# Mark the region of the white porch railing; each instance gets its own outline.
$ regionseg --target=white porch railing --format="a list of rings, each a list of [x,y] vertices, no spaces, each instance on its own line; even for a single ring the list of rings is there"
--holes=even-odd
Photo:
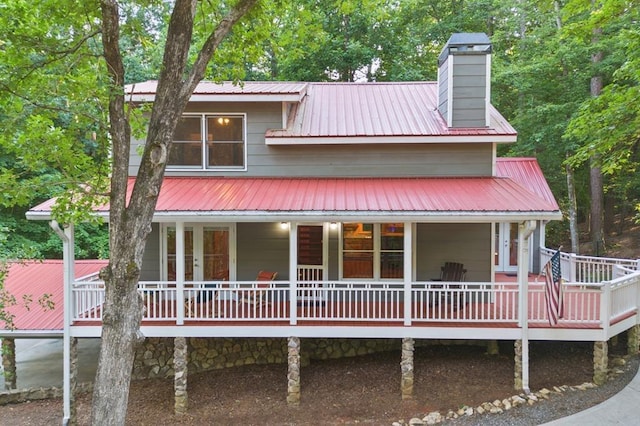
[[[140,282],[139,288],[145,310],[144,321],[167,321],[181,324],[185,321],[247,322],[252,321],[294,323],[303,321],[318,322],[340,322],[401,323],[405,320],[404,284],[397,282],[297,282],[295,308],[291,310],[289,281],[276,281],[267,284],[247,281],[243,282],[202,282],[185,284],[183,294],[180,299],[175,282]],[[410,324],[418,326],[428,323],[455,323],[471,325],[475,323],[514,324],[518,322],[518,283],[414,282],[411,286]],[[559,322],[561,326],[604,328],[626,316],[638,312],[640,301],[640,273],[632,273],[604,283],[594,284],[564,283],[564,315]],[[102,282],[76,282],[73,288],[74,322],[101,322],[104,297],[104,286]],[[543,282],[529,283],[529,326],[547,326],[547,314]],[[180,300],[184,304],[183,317],[178,308]]]
[[[599,283],[612,280],[618,276],[640,270],[640,259],[634,260],[577,255],[573,253],[567,253],[561,252],[561,265],[563,278],[570,283]],[[541,265],[545,265],[556,251],[548,248],[541,248]]]

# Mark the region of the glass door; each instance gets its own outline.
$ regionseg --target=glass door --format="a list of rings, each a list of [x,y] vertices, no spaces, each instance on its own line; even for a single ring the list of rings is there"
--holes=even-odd
[[[495,230],[495,258],[496,272],[513,272],[517,271],[518,248],[518,223],[496,223]]]
[[[187,224],[184,229],[184,247],[185,281],[228,281],[230,277],[230,261],[231,253],[230,246],[231,240],[230,236],[231,231],[229,226],[219,226],[204,224]],[[165,233],[166,261],[167,268],[166,273],[167,280],[176,281],[176,227],[168,226]]]

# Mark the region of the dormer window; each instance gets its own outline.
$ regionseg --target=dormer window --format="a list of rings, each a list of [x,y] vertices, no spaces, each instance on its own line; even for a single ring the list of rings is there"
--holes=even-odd
[[[187,170],[238,169],[244,170],[246,166],[246,135],[245,126],[246,116],[242,114],[188,114],[183,116],[176,129],[168,161],[167,168],[172,170],[189,169]]]

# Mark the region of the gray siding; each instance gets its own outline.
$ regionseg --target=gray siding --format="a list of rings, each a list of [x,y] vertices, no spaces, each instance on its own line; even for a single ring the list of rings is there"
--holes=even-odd
[[[452,118],[451,127],[484,127],[487,125],[486,120],[486,111],[488,99],[487,84],[487,60],[488,56],[483,54],[473,54],[471,55],[456,55],[452,57],[453,61],[453,81],[452,92],[449,107],[452,108]]]
[[[152,231],[147,240],[144,253],[140,278],[141,281],[153,281],[160,280],[161,263],[160,262],[160,239],[159,224],[153,222],[152,227]]]
[[[278,223],[237,223],[237,279],[241,281],[255,279],[260,270],[265,270],[278,272],[278,279],[285,280],[289,279],[289,235],[288,230],[282,230]]]
[[[491,252],[491,224],[445,224],[418,224],[417,229],[416,254],[416,263],[417,279],[423,281],[440,277],[440,267],[446,262],[461,262],[467,270],[466,281],[489,281],[491,277],[491,262],[493,258]]]
[[[251,104],[247,103],[229,103],[227,104],[198,104],[188,110],[190,112],[247,112],[248,166],[247,171],[205,171],[183,172],[167,171],[166,176],[194,175],[199,176],[312,176],[316,177],[329,176],[353,177],[366,176],[484,176],[491,174],[492,144],[398,144],[271,146],[266,146],[264,135],[268,129],[281,128],[281,104],[277,103]],[[137,152],[142,142],[138,141],[131,147],[130,174],[135,175],[140,161]]]

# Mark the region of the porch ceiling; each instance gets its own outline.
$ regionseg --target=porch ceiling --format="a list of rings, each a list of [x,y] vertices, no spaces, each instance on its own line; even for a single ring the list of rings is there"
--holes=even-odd
[[[368,217],[384,220],[428,221],[479,222],[538,219],[543,220],[559,219],[561,215],[557,206],[508,177],[450,178],[291,178],[165,177],[156,208],[156,221],[164,221],[200,218],[207,220],[234,221],[317,220],[337,221]],[[53,199],[30,210],[28,216],[33,219],[46,219],[50,216]],[[98,214],[107,215],[109,206],[96,209]],[[129,192],[136,179],[130,178]]]

